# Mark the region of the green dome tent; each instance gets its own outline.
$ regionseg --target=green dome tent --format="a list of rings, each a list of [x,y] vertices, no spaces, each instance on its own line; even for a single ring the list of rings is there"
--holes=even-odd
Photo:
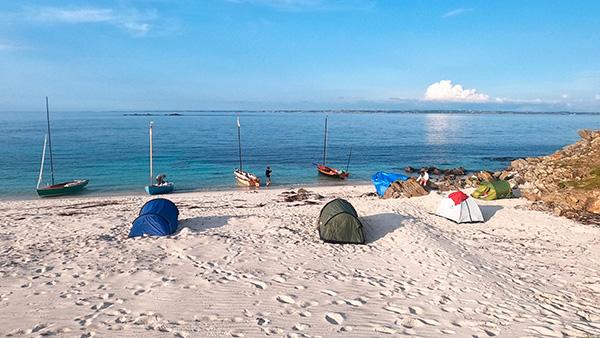
[[[472,197],[485,200],[490,200],[506,198],[510,198],[514,197],[509,182],[505,180],[500,181],[488,182],[487,181],[481,182],[479,186],[471,195]]]
[[[358,219],[357,213],[353,206],[346,200],[337,198],[331,201],[325,205],[321,211],[319,218],[318,229],[320,237],[323,241],[334,243],[364,244],[365,240],[362,223]]]

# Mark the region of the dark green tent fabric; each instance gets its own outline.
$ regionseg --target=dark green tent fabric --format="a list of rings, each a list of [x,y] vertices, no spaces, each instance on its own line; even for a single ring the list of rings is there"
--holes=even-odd
[[[358,219],[357,213],[353,206],[346,200],[337,198],[331,201],[325,205],[321,211],[319,218],[319,224],[318,229],[320,237],[323,241],[335,243],[343,243],[364,244],[365,240],[362,223]]]
[[[490,200],[506,198],[510,198],[514,197],[509,182],[505,180],[489,182],[484,181],[480,183],[479,187],[471,194],[471,196],[480,199],[486,200]]]

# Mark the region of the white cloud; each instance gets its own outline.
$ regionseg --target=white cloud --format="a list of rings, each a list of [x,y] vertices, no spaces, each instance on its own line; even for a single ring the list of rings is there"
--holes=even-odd
[[[600,94],[596,94],[598,95],[595,95],[595,100],[600,100]]]
[[[94,22],[108,22],[114,19],[114,14],[112,10],[108,9],[86,9],[68,10],[56,8],[45,8],[40,13],[39,17],[42,21],[53,22],[79,23]]]
[[[460,8],[446,13],[443,16],[442,14],[442,18],[446,18],[458,15],[472,10],[473,9]]]
[[[171,21],[159,22],[160,18],[156,10],[152,10],[140,11],[136,9],[129,9],[117,11],[112,9],[101,8],[66,9],[46,7],[44,8],[33,9],[35,19],[42,22],[51,23],[84,24],[103,23],[118,27],[127,31],[136,36],[145,36],[150,34],[152,30],[155,35],[169,33],[176,29],[176,25]]]
[[[477,93],[475,89],[463,89],[462,85],[452,85],[451,80],[443,80],[430,86],[429,86],[425,94],[424,100],[429,101],[463,102],[470,103],[482,103],[490,101],[490,97],[485,94]]]
[[[358,10],[373,7],[373,0],[225,0],[232,3],[247,3],[272,7],[284,10]]]

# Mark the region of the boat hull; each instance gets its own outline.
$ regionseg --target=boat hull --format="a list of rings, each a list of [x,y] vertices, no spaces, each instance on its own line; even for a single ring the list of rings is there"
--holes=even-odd
[[[317,165],[318,172],[323,175],[334,178],[343,179],[347,178],[349,176],[349,172],[329,167],[322,165]]]
[[[238,182],[239,183],[243,185],[250,186],[254,186],[259,187],[260,185],[260,181],[261,181],[256,175],[245,172],[235,168],[234,173]]]
[[[73,181],[65,182],[52,185],[48,185],[44,187],[37,189],[37,192],[40,197],[48,197],[65,195],[77,193],[81,191],[89,182],[88,180],[75,180]]]
[[[161,185],[154,185],[146,186],[145,189],[148,194],[151,195],[163,194],[168,193],[172,191],[174,187],[173,183],[169,182],[169,183]]]

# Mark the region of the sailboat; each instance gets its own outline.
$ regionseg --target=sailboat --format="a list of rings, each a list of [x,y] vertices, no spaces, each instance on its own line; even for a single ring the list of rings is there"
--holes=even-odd
[[[350,173],[346,169],[346,171],[326,166],[327,154],[327,117],[325,120],[325,128],[324,151],[324,157],[323,164],[317,164],[317,168],[319,173],[327,176],[335,178],[344,179],[348,177]],[[350,160],[350,156],[349,155],[348,165]],[[352,148],[351,147],[350,154],[351,156]]]
[[[260,187],[260,180],[256,175],[249,173],[243,171],[242,161],[241,138],[241,127],[239,117],[237,118],[238,132],[239,153],[240,163],[240,169],[234,168],[234,174],[238,182],[238,183],[249,186],[253,186]]]
[[[152,120],[150,123],[150,171],[151,185],[145,186],[146,192],[150,195],[162,194],[167,193],[173,190],[174,186],[173,182],[165,182],[161,184],[154,184],[153,165],[153,131],[152,127],[154,122]]]
[[[44,146],[41,163],[40,174],[36,188],[37,192],[40,197],[46,197],[63,195],[75,193],[80,191],[88,184],[89,180],[75,180],[67,182],[55,183],[54,176],[52,149],[48,102],[48,97],[46,97],[47,119],[47,131],[44,142]],[[49,146],[52,184],[48,184],[40,189],[40,186],[43,175],[44,164],[46,148],[47,143]]]

